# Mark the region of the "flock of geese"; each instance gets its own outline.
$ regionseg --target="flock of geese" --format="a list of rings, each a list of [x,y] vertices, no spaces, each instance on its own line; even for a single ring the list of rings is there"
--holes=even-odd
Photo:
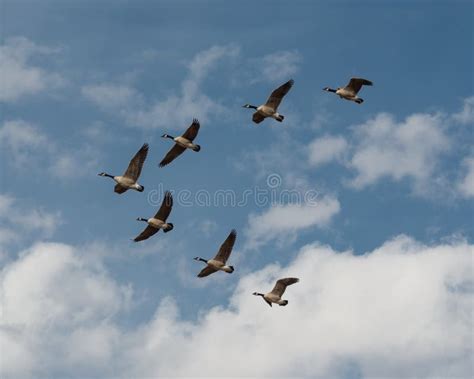
[[[141,172],[149,150],[149,146],[146,142],[134,156],[131,160],[124,174],[119,177],[102,172],[97,175],[112,178],[116,183],[114,190],[119,195],[131,189],[139,192],[144,192],[144,186],[138,183]],[[133,240],[137,242],[145,240],[162,230],[166,233],[174,229],[173,223],[167,221],[173,206],[173,198],[171,192],[166,191],[158,212],[151,218],[137,217],[137,221],[147,222],[147,227]],[[285,117],[278,112],[278,108],[283,98],[294,85],[294,80],[289,80],[271,93],[265,104],[258,106],[246,104],[242,107],[256,110],[252,117],[253,122],[260,123],[266,118],[272,118],[281,123]],[[220,247],[214,258],[210,259],[195,257],[194,259],[207,265],[196,275],[201,278],[219,271],[230,273],[234,272],[234,267],[227,264],[229,258],[236,240],[237,233],[234,228]],[[164,133],[161,137],[173,140],[174,144],[159,164],[160,168],[168,165],[187,149],[197,152],[201,149],[200,145],[194,143],[200,128],[200,122],[195,118],[192,123],[181,136],[175,137]],[[324,91],[333,92],[341,98],[360,104],[365,100],[357,96],[363,85],[371,86],[372,82],[362,78],[351,78],[347,86],[334,89],[325,86]],[[298,278],[289,277],[277,280],[273,289],[267,293],[254,292],[253,295],[262,297],[265,302],[270,306],[274,303],[285,307],[289,301],[281,299],[287,286],[299,282]]]

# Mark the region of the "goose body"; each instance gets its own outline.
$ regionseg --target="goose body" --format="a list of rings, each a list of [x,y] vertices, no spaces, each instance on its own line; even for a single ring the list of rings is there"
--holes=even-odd
[[[200,145],[193,143],[193,142],[197,135],[200,127],[200,123],[197,119],[193,119],[192,123],[185,132],[181,136],[175,137],[167,134],[163,134],[161,138],[166,138],[171,139],[176,143],[168,152],[158,166],[163,167],[171,162],[180,155],[187,149],[199,152],[201,148]]]
[[[288,304],[288,300],[283,300],[281,298],[285,291],[287,286],[291,285],[300,281],[298,278],[284,278],[277,281],[272,291],[264,294],[262,293],[254,292],[253,295],[257,296],[261,296],[266,303],[271,307],[273,303],[277,304],[281,306],[285,306]]]
[[[160,208],[154,217],[146,219],[147,218],[137,218],[137,221],[142,221],[148,223],[147,227],[143,230],[141,234],[134,239],[135,243],[144,240],[145,240],[157,233],[161,229],[166,233],[172,230],[175,226],[171,223],[167,222],[167,218],[171,212],[173,201],[171,193],[168,190],[165,195]]]
[[[116,176],[110,175],[104,172],[99,173],[98,176],[109,177],[111,178],[117,183],[113,191],[120,195],[130,189],[140,192],[144,192],[144,186],[140,185],[138,182],[142,169],[143,165],[148,153],[149,146],[145,143],[135,155],[131,160],[129,164],[127,169],[124,174],[120,176]]]
[[[197,261],[201,261],[206,263],[206,267],[198,274],[198,277],[205,277],[215,272],[219,271],[223,271],[227,273],[231,273],[234,271],[234,267],[226,264],[227,261],[232,251],[236,238],[236,231],[232,230],[226,239],[221,246],[219,250],[213,259],[208,260],[198,257],[193,258]]]
[[[288,92],[294,84],[294,80],[290,80],[273,91],[265,104],[258,106],[247,104],[242,107],[246,108],[253,109],[257,110],[255,111],[252,117],[253,122],[258,123],[262,122],[266,118],[272,118],[280,122],[284,121],[284,116],[278,113],[278,108],[283,98]]]
[[[351,78],[348,84],[344,87],[340,87],[336,89],[333,89],[329,87],[325,87],[323,90],[328,92],[332,92],[339,96],[340,98],[355,102],[358,104],[364,103],[362,98],[358,97],[358,93],[363,85],[371,86],[374,84],[370,81],[362,78]]]

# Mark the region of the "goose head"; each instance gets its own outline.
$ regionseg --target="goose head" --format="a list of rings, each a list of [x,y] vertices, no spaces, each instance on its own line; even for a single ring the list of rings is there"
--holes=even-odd
[[[171,137],[173,136],[166,134],[164,134],[160,137],[165,138],[175,139],[173,138],[175,137]]]
[[[260,293],[256,292],[254,292],[253,295],[258,296],[262,296],[263,298],[264,295]]]
[[[144,218],[139,217],[135,220],[140,221],[142,221],[147,222],[148,220]]]
[[[246,104],[241,107],[248,108],[257,109],[257,107],[249,104]]]

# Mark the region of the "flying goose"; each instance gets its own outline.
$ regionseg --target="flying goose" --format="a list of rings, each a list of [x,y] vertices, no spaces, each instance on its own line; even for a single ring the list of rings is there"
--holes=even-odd
[[[208,265],[196,276],[201,277],[205,277],[211,274],[220,270],[228,273],[232,273],[235,267],[226,265],[226,261],[227,261],[230,255],[236,239],[236,230],[233,229],[228,236],[221,246],[219,250],[213,259],[208,260],[198,257],[193,258],[197,261],[201,261],[206,263]]]
[[[196,152],[199,152],[201,148],[200,145],[195,144],[192,142],[196,137],[198,133],[200,127],[200,123],[197,119],[193,119],[192,123],[184,133],[182,136],[177,137],[173,137],[167,134],[163,134],[161,138],[168,138],[174,140],[175,144],[166,155],[160,163],[159,166],[162,167],[170,163],[187,149],[191,149]]]
[[[281,306],[285,306],[288,304],[288,300],[282,300],[281,297],[284,293],[286,289],[286,287],[295,283],[299,282],[299,278],[284,278],[278,280],[275,285],[271,292],[265,294],[254,292],[253,295],[258,296],[262,296],[266,303],[267,303],[272,307],[272,303],[276,303]]]
[[[248,104],[246,104],[242,107],[247,108],[251,108],[256,110],[252,117],[253,122],[258,123],[262,122],[265,118],[270,117],[280,122],[284,121],[284,116],[278,113],[277,110],[283,98],[288,92],[294,84],[294,80],[291,79],[273,91],[265,104],[258,106],[259,107]]]
[[[99,173],[98,176],[108,177],[112,178],[117,184],[115,185],[114,190],[117,194],[121,194],[125,192],[129,189],[132,189],[140,192],[144,192],[144,186],[137,183],[137,181],[141,173],[144,162],[147,156],[149,147],[146,142],[135,155],[131,160],[125,173],[121,176],[116,176],[110,175],[104,172]]]
[[[347,100],[353,101],[359,104],[363,103],[363,99],[358,97],[357,95],[363,85],[372,86],[374,84],[370,81],[362,78],[351,78],[349,82],[345,87],[341,88],[334,89],[326,87],[322,90],[332,92]]]
[[[137,218],[137,221],[143,221],[148,223],[147,227],[143,230],[141,234],[134,239],[135,243],[144,240],[145,240],[157,233],[161,228],[166,233],[173,229],[173,224],[166,221],[171,211],[173,203],[173,199],[171,193],[166,190],[165,195],[160,208],[153,218],[148,219],[142,218]]]

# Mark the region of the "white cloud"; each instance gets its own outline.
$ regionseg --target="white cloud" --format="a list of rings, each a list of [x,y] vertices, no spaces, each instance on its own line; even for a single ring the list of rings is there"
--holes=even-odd
[[[474,123],[474,96],[472,96],[465,99],[464,100],[463,109],[459,112],[454,114],[453,117],[454,120],[462,124],[465,124]]]
[[[0,230],[0,250],[4,250],[6,246],[13,242],[18,241],[21,237],[25,238],[26,234],[40,235],[42,237],[50,237],[63,222],[60,211],[53,212],[49,212],[41,208],[33,208],[25,206],[22,201],[9,195],[0,193],[0,220],[3,224]],[[5,251],[0,251],[0,258],[4,258],[6,254]]]
[[[444,132],[442,124],[444,120],[441,115],[415,114],[408,116],[403,122],[398,122],[389,114],[383,113],[377,115],[362,125],[358,125],[354,127],[356,138],[355,150],[348,166],[356,171],[356,176],[351,183],[355,188],[362,188],[375,183],[385,177],[389,177],[396,181],[409,178],[414,181],[416,191],[420,192],[424,190],[428,182],[433,176],[439,159],[442,153],[449,150],[451,141]]]
[[[1,293],[2,325],[0,329],[0,346],[9,348],[2,350],[1,376],[11,377],[81,376],[82,370],[92,370],[103,369],[111,357],[114,339],[118,336],[117,328],[112,323],[113,317],[119,312],[127,309],[131,294],[131,288],[127,286],[119,286],[110,278],[102,266],[87,261],[81,253],[67,245],[51,243],[41,243],[20,254],[20,258],[4,268],[1,274]]]
[[[134,89],[123,85],[104,84],[98,85],[91,85],[83,87],[82,92],[85,97],[99,106],[115,112],[121,115],[129,125],[147,128],[156,128],[181,129],[190,123],[193,118],[198,118],[201,122],[205,122],[211,118],[224,113],[226,108],[212,99],[203,92],[203,82],[214,68],[223,60],[236,58],[239,53],[239,48],[233,45],[214,46],[195,55],[188,66],[188,74],[181,84],[180,90],[176,93],[171,92],[169,96],[162,100],[146,105],[143,101],[143,96]]]
[[[263,77],[270,82],[274,83],[276,81],[287,81],[292,75],[296,73],[302,60],[302,56],[296,51],[280,51],[263,56],[260,60],[258,64],[261,68]]]
[[[92,85],[84,86],[81,90],[83,96],[105,110],[113,110],[127,108],[134,108],[141,99],[140,94],[134,89],[124,85],[101,84],[99,85]]]
[[[474,197],[474,156],[464,159],[463,164],[465,168],[465,175],[458,183],[458,189],[461,194],[466,197]]]
[[[328,196],[318,199],[316,203],[284,204],[274,205],[260,214],[251,214],[248,219],[248,223],[245,231],[246,239],[246,247],[252,249],[256,248],[269,242],[275,240],[281,244],[285,244],[294,239],[297,232],[312,227],[326,227],[332,219],[340,210],[340,205],[337,199]]]
[[[39,67],[28,63],[31,57],[37,55],[49,55],[57,52],[59,50],[38,45],[23,37],[14,37],[8,38],[4,44],[0,46],[0,102],[12,102],[17,100],[23,96],[30,95],[49,89],[58,87],[64,83],[64,79],[59,74],[49,72]]]
[[[325,164],[330,162],[334,160],[340,161],[348,149],[348,144],[344,137],[338,136],[323,136],[312,141],[308,148],[308,160],[311,166],[317,166]]]
[[[92,147],[89,142],[84,148],[66,149],[41,131],[38,127],[22,120],[10,120],[4,122],[0,129],[0,146],[8,152],[9,159],[8,162],[17,168],[22,169],[37,169],[38,162],[46,162],[50,173],[59,178],[64,179],[77,178],[86,175],[93,167],[97,165],[97,159],[98,151]]]
[[[48,139],[37,127],[22,120],[10,120],[4,122],[0,129],[0,146],[7,151],[10,158],[13,164],[18,167],[24,166],[33,161],[32,157],[37,153],[42,152],[47,152],[51,150],[48,141]]]
[[[127,311],[131,293],[130,287],[117,284],[100,265],[87,261],[77,249],[61,244],[39,244],[22,253],[17,261],[5,267],[0,276],[2,319],[0,334],[3,355],[0,373],[2,377],[196,377],[286,377],[339,378],[351,376],[372,377],[472,377],[472,308],[474,285],[472,277],[474,247],[461,240],[428,247],[405,236],[399,236],[367,254],[358,256],[316,244],[305,246],[286,268],[272,263],[261,270],[242,277],[226,305],[202,311],[197,321],[182,321],[173,299],[165,298],[150,321],[132,329],[120,326],[116,320],[119,314]],[[289,306],[269,308],[260,298],[252,296],[251,292],[271,290],[275,279],[291,275],[302,280],[288,289],[284,296],[289,302]]]

